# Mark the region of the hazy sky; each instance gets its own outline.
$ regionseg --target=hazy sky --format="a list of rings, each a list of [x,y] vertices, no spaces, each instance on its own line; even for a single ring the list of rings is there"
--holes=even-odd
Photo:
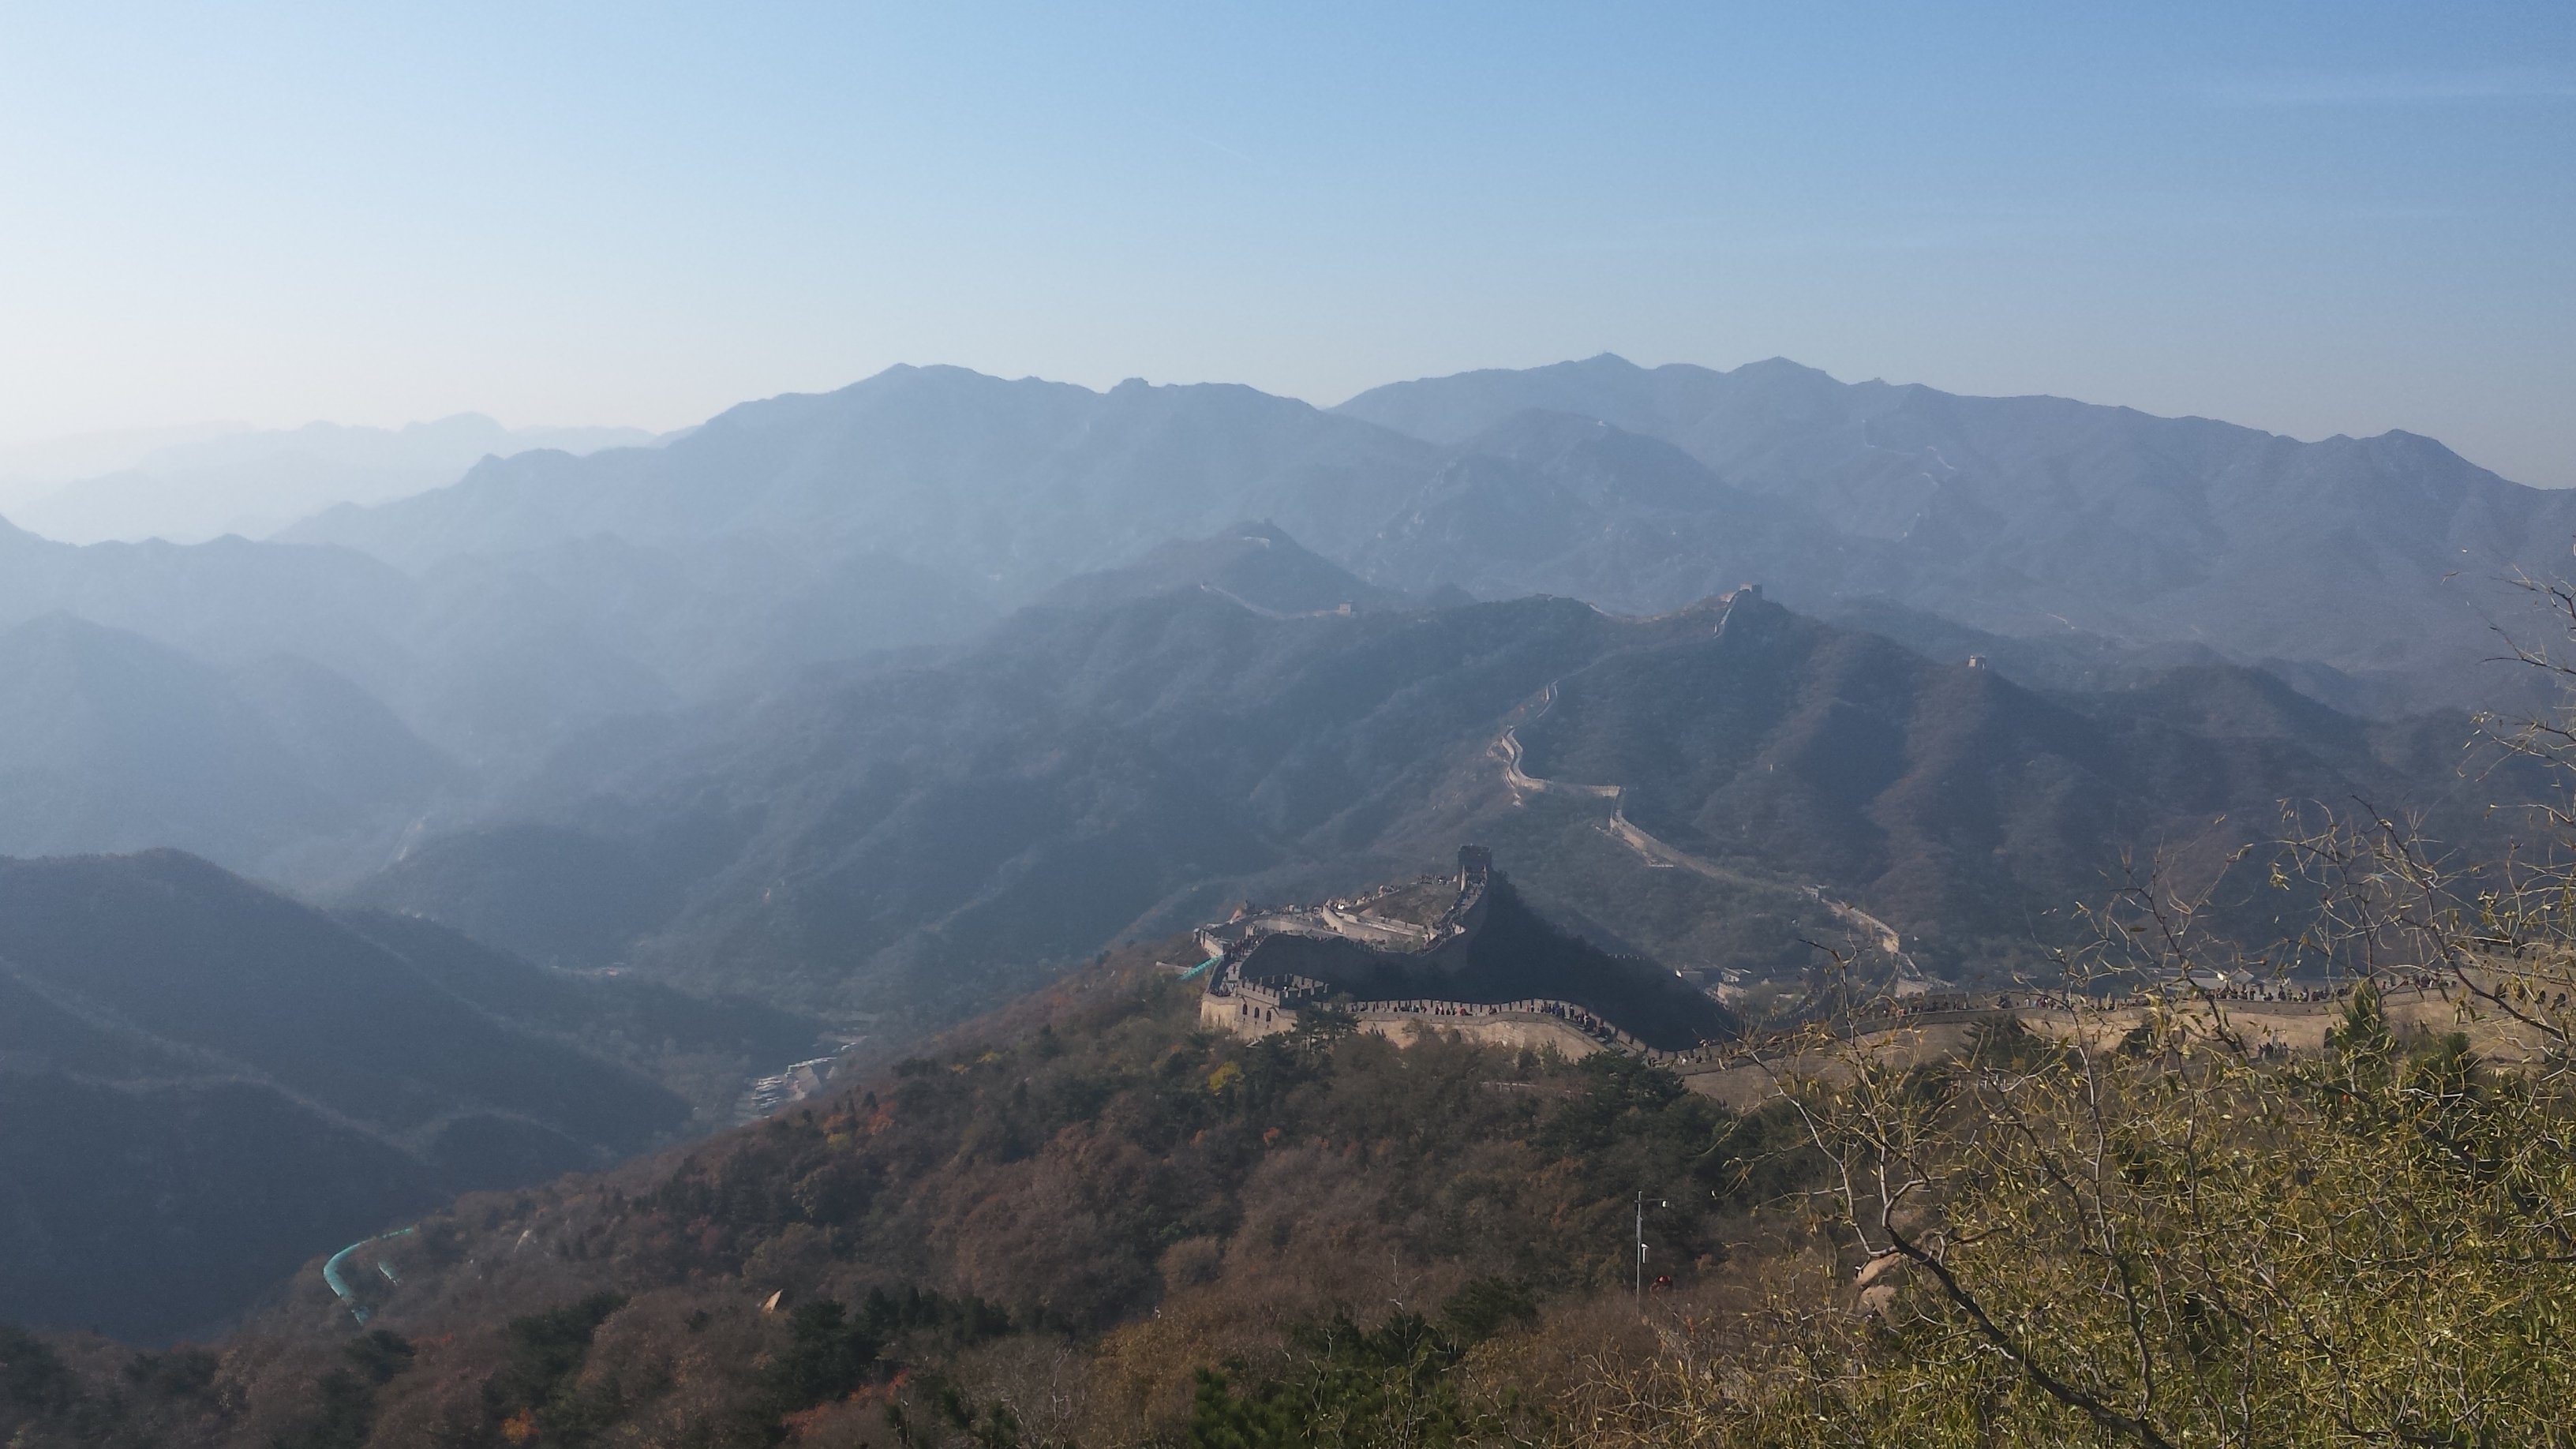
[[[2232,419],[2308,437],[2410,428],[2529,483],[2576,481],[2576,4],[1835,5],[965,4],[181,4],[0,0],[0,440],[215,417],[388,424],[476,408],[513,423],[681,425],[748,396],[834,387],[903,360],[1086,382],[1235,380],[1328,403],[1381,380],[1594,354],[1728,366],[1779,353],[1835,372],[1981,392],[2044,392]]]

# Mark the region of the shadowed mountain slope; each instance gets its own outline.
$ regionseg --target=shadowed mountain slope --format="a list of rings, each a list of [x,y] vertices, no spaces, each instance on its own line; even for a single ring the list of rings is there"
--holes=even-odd
[[[687,1122],[687,1104],[632,1071],[519,1028],[386,946],[187,855],[162,850],[134,856],[0,862],[0,1153],[0,1317],[111,1325],[119,1332],[154,1338],[210,1324],[294,1263],[458,1190],[534,1181],[632,1153]],[[69,1131],[91,1147],[58,1159],[45,1144]]]

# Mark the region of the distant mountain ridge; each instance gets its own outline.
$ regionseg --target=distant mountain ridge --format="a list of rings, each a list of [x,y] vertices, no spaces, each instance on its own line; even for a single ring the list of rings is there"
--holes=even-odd
[[[483,456],[549,448],[579,453],[652,444],[656,436],[642,429],[620,427],[508,428],[481,414],[467,413],[395,428],[357,427],[321,422],[280,430],[233,428],[163,444],[126,464],[40,488],[20,486],[8,512],[16,523],[50,538],[77,543],[154,538],[189,544],[229,534],[258,538],[336,502],[377,503],[445,485]]]
[[[1723,372],[1680,365],[1647,370],[1609,358],[1388,385],[1325,412],[1241,387],[1122,385],[1107,392],[941,367],[898,367],[834,393],[743,404],[668,447],[578,458],[547,452],[489,461],[457,485],[379,508],[333,510],[280,536],[353,547],[417,572],[449,559],[517,557],[597,536],[678,553],[743,539],[815,568],[865,551],[1007,609],[1087,572],[1123,566],[1166,542],[1205,537],[1243,518],[1264,518],[1376,586],[1418,595],[1445,585],[1488,598],[1553,592],[1624,612],[1656,613],[1751,580],[1810,610],[1877,597],[2009,637],[2092,634],[2132,649],[2198,642],[2228,658],[2324,666],[2352,683],[2348,702],[2388,710],[2516,689],[2523,681],[2476,668],[2492,652],[2487,617],[2513,618],[2496,572],[2554,567],[2576,530],[2576,498],[2510,484],[2411,434],[2305,443],[2230,425],[2045,398],[1974,398],[1881,383],[1847,384],[1780,359]]]
[[[580,459],[544,452],[485,462],[453,487],[376,509],[337,509],[285,531],[282,540],[348,545],[413,569],[453,555],[499,555],[605,532],[641,546],[674,546],[735,533],[797,539],[814,550],[871,549],[994,584],[996,598],[1018,602],[1072,574],[1124,564],[1159,542],[1206,535],[1241,518],[1269,518],[1326,548],[1359,535],[1370,499],[1436,451],[1408,438],[1237,385],[1153,387],[1134,381],[1104,393],[1035,379],[1007,381],[953,367],[896,367],[831,394],[784,396],[734,407],[665,448]]]
[[[2411,433],[2307,443],[2207,419],[2171,418],[2047,397],[1977,398],[1875,382],[1848,385],[1780,358],[1724,372],[1682,364],[1645,369],[1607,355],[1519,372],[1476,372],[1374,388],[1335,409],[1432,442],[1457,445],[1537,409],[1582,416],[1674,445],[1737,489],[1800,507],[1846,542],[1860,575],[1809,572],[1787,554],[1766,578],[1793,601],[1870,592],[2008,636],[2082,630],[2139,643],[2203,640],[2241,657],[2310,660],[2429,699],[2478,684],[2475,662],[2495,652],[2486,615],[2515,618],[2492,576],[2518,568],[2546,578],[2561,570],[2576,527],[2576,494],[2516,486]],[[1529,586],[1555,588],[1616,608],[1667,607],[1694,583],[1661,584],[1634,549],[1553,554]],[[1657,505],[1634,489],[1565,530],[1572,536],[1645,524]]]

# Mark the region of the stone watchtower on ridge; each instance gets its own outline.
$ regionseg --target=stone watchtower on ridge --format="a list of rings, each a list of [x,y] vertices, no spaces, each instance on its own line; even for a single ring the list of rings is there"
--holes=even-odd
[[[1492,853],[1489,848],[1476,845],[1462,845],[1458,851],[1459,889],[1462,894],[1488,883],[1492,868]]]

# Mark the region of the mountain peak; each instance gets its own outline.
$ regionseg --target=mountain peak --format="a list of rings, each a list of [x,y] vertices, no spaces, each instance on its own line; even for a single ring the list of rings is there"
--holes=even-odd
[[[1790,377],[1837,382],[1829,373],[1785,357],[1775,356],[1743,364],[1724,375],[1753,378]]]

